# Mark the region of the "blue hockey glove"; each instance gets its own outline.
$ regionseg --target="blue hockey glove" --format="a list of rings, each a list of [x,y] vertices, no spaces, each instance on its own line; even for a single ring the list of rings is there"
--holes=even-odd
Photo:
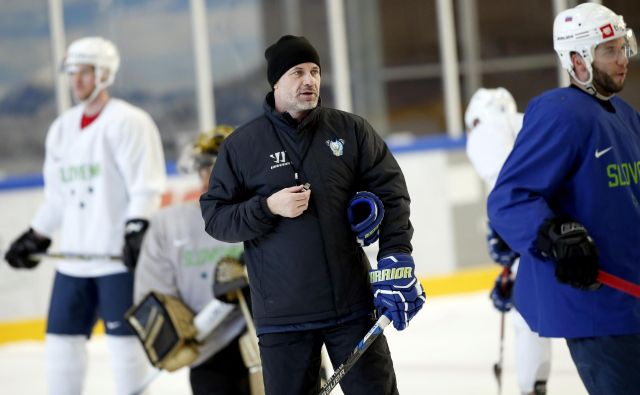
[[[420,283],[415,276],[415,265],[412,257],[407,254],[397,254],[380,259],[378,263],[378,269],[368,271],[374,297],[374,304],[379,315],[383,314],[393,321],[394,327],[398,330],[403,330],[408,326],[409,322],[422,307],[427,298]]]
[[[380,199],[372,192],[362,191],[357,193],[349,202],[347,213],[349,222],[352,230],[355,234],[359,245],[363,246],[367,246],[378,240],[379,234],[379,228],[384,216],[384,208]]]
[[[519,254],[512,250],[493,228],[488,224],[487,242],[489,254],[493,261],[501,265],[510,267],[519,256]]]
[[[506,268],[496,279],[494,287],[490,293],[490,297],[496,309],[501,312],[508,312],[513,306],[513,297],[512,293],[514,284],[514,280],[510,276],[511,272]]]

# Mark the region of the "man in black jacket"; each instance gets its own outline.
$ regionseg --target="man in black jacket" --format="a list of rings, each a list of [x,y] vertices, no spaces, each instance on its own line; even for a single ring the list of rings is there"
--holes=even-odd
[[[273,89],[266,97],[263,115],[238,128],[222,145],[207,192],[200,199],[206,231],[215,238],[226,241],[243,241],[251,289],[253,313],[259,337],[265,384],[267,394],[313,394],[319,389],[320,349],[325,343],[333,365],[342,363],[373,323],[371,313],[374,309],[392,319],[396,329],[404,329],[426,299],[415,276],[410,243],[413,231],[409,218],[409,196],[402,172],[384,142],[362,117],[320,106],[320,61],[317,52],[304,37],[285,36],[266,50],[269,81]],[[346,394],[397,394],[396,379],[386,339],[382,335],[342,380],[340,385]],[[368,260],[353,234],[347,214],[351,198],[359,191],[369,191],[384,207],[386,214],[379,225],[379,270],[371,270]]]

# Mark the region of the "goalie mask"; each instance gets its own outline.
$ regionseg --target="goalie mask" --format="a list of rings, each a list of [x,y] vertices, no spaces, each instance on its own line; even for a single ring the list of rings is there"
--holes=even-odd
[[[500,87],[493,89],[479,88],[470,99],[464,118],[467,130],[472,130],[477,121],[481,121],[484,117],[499,114],[515,114],[518,110],[514,99],[510,92],[504,88]]]
[[[557,15],[554,21],[553,29],[554,49],[558,55],[563,68],[568,71],[571,77],[586,88],[593,91],[593,65],[595,49],[598,45],[608,41],[624,38],[625,42],[625,56],[630,57],[637,53],[637,44],[635,36],[632,30],[627,28],[622,16],[616,14],[609,9],[599,4],[591,3],[583,3],[573,8],[565,10]],[[584,59],[589,75],[587,81],[580,81],[576,76],[571,59],[571,53],[576,53]]]
[[[112,42],[101,37],[86,37],[74,41],[69,47],[65,55],[62,66],[62,70],[68,73],[74,73],[78,71],[78,66],[83,65],[90,65],[94,67],[95,73],[95,88],[90,97],[84,102],[90,102],[95,99],[100,92],[113,84],[115,77],[120,65],[120,57],[117,48]]]
[[[184,148],[178,161],[178,169],[185,174],[197,172],[204,169],[210,169],[214,164],[218,154],[222,142],[233,132],[234,128],[228,125],[220,125],[209,131],[200,133],[194,142]]]

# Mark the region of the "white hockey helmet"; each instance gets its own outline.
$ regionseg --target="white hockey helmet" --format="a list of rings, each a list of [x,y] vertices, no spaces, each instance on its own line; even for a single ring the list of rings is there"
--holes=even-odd
[[[79,65],[91,65],[95,68],[96,83],[96,87],[90,98],[86,101],[91,101],[102,90],[113,84],[115,77],[120,65],[120,57],[117,48],[112,42],[101,37],[85,37],[72,42],[68,49],[64,58],[62,67],[65,72],[72,73],[76,71]]]
[[[474,126],[476,120],[480,120],[487,115],[502,114],[515,114],[517,110],[516,102],[510,92],[506,88],[499,87],[494,89],[480,88],[473,95],[470,100],[465,113],[465,123],[467,130],[471,130]]]
[[[622,16],[599,4],[589,2],[580,4],[575,7],[563,11],[555,17],[553,28],[554,49],[558,54],[562,67],[577,81],[587,87],[591,87],[593,77],[592,66],[596,46],[607,41],[624,38],[626,42],[625,55],[629,58],[637,53],[637,44],[635,36],[632,30],[627,28]],[[588,81],[579,81],[574,72],[571,57],[574,52],[580,55],[585,61],[589,74]]]

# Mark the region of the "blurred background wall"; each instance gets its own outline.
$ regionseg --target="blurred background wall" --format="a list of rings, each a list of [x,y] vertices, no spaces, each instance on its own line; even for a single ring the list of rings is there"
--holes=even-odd
[[[552,45],[552,22],[556,3],[574,5],[576,1],[540,0],[339,0],[334,2],[343,10],[343,25],[345,29],[352,110],[366,117],[385,136],[399,132],[407,132],[415,136],[443,134],[447,133],[438,14],[439,2],[452,8],[454,41],[458,62],[459,104],[462,110],[471,94],[480,86],[504,86],[512,92],[522,111],[533,96],[558,85],[558,73]],[[86,35],[102,35],[114,41],[120,49],[123,63],[111,93],[148,110],[159,125],[168,160],[174,160],[186,133],[189,137],[199,129],[194,56],[192,0],[4,0],[0,5],[0,137],[0,176],[41,171],[45,131],[57,113],[55,83],[60,65],[53,61],[51,12],[57,8],[62,11],[64,47],[73,40]],[[212,84],[209,88],[215,100],[215,121],[238,125],[259,113],[264,95],[268,89],[263,51],[266,46],[287,33],[307,36],[321,52],[323,79],[322,96],[324,105],[334,106],[334,73],[330,39],[331,17],[329,11],[330,0],[198,0],[202,5]],[[640,23],[640,3],[626,0],[605,0],[603,4],[623,15],[631,28]],[[635,59],[631,63],[626,89],[620,94],[636,108],[640,105],[640,74]]]

